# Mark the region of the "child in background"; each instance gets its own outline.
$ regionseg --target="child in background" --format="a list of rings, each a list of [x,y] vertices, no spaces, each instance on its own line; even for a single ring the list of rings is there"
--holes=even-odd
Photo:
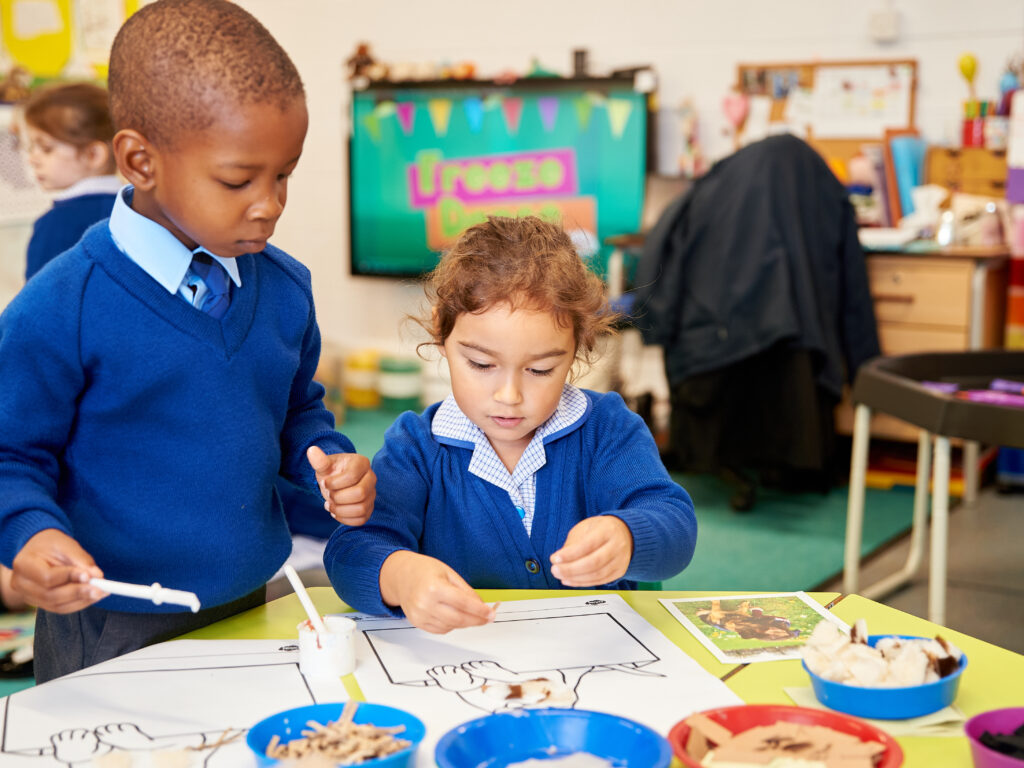
[[[328,543],[324,560],[333,587],[350,606],[372,613],[402,615],[422,630],[440,633],[493,620],[493,609],[481,601],[472,588],[635,588],[637,582],[673,576],[689,563],[695,547],[696,522],[689,494],[669,478],[649,430],[616,393],[598,394],[566,383],[576,361],[589,362],[599,336],[609,332],[614,318],[607,310],[603,283],[583,265],[565,231],[533,216],[519,219],[493,217],[467,230],[431,274],[432,318],[421,321],[450,367],[453,394],[418,415],[407,411],[392,426],[372,465],[380,484],[371,522],[360,528],[340,526]]]
[[[74,83],[43,88],[32,95],[26,104],[24,113],[28,160],[39,184],[44,190],[57,192],[51,209],[36,221],[28,248],[25,278],[29,279],[53,258],[75,244],[89,226],[109,216],[121,181],[115,174],[116,166],[111,143],[114,133],[109,111],[107,90],[88,83]]]
[[[308,122],[303,84],[290,58],[257,19],[228,0],[156,0],[130,16],[113,42],[109,72],[111,111],[118,130],[113,142],[119,169],[131,185],[118,194],[109,223],[92,227],[76,245],[27,283],[0,317],[0,562],[14,569],[14,586],[37,608],[34,667],[38,683],[194,629],[263,603],[266,583],[288,556],[292,540],[275,486],[279,475],[325,497],[325,512],[350,525],[362,524],[372,511],[375,481],[368,459],[357,455],[322,403],[323,388],[314,382],[320,345],[308,269],[267,242],[285,205],[288,179],[301,155]],[[196,592],[203,610],[110,595],[88,582],[92,576]]]

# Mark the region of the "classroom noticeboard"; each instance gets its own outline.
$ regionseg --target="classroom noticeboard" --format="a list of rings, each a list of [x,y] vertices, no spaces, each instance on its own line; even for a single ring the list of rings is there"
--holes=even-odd
[[[575,87],[561,79],[556,86],[526,80],[513,86],[432,85],[376,88],[354,92],[350,168],[352,274],[400,276],[418,276],[434,268],[440,255],[464,229],[492,215],[535,215],[558,222],[596,246],[608,236],[639,229],[643,200],[647,131],[646,96],[633,90],[631,81],[619,79],[594,87],[592,80]]]
[[[784,125],[804,138],[827,159],[833,158],[846,162],[859,153],[866,142],[882,142],[887,130],[907,131],[914,127],[917,78],[917,61],[912,59],[879,59],[869,60],[783,62],[763,64],[742,63],[737,66],[736,90],[749,96],[770,99],[769,121],[774,129]]]

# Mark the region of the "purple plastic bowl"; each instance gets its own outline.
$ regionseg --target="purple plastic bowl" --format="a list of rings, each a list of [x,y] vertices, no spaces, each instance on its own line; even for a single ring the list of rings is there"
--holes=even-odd
[[[996,733],[1011,733],[1024,723],[1024,707],[1014,707],[983,712],[969,719],[965,724],[965,731],[968,737],[975,768],[1024,768],[1024,761],[996,751],[985,746],[978,740],[985,731]]]

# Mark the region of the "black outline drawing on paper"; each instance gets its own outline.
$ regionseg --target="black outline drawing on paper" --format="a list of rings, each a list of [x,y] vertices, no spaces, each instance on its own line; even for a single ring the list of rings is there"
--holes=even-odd
[[[584,658],[585,651],[576,652],[571,644],[562,649],[560,661],[554,664],[539,657],[532,665],[514,664],[492,658],[480,658],[480,652],[475,653],[476,658],[445,658],[445,662],[416,670],[409,667],[403,672],[389,664],[389,644],[402,644],[402,637],[414,637],[420,643],[439,643],[435,638],[424,638],[419,630],[409,627],[373,628],[367,625],[360,628],[388,681],[394,685],[435,686],[455,694],[466,704],[486,712],[495,712],[553,706],[573,709],[580,701],[579,684],[588,674],[606,671],[661,678],[664,674],[645,668],[661,660],[610,612],[598,612],[555,616],[534,616],[499,619],[492,624],[506,632],[517,624],[521,625],[528,645],[530,635],[564,637],[570,628],[579,630],[575,636],[596,636],[600,633],[621,633],[622,639],[614,643],[615,657]],[[557,622],[546,629],[540,622]]]
[[[155,738],[147,734],[137,724],[125,722],[104,725],[93,728],[70,728],[51,735],[49,747],[44,747],[37,752],[1,753],[3,765],[33,767],[46,765],[40,758],[52,758],[51,762],[69,768],[83,764],[88,765],[93,761],[115,751],[141,752],[146,751],[160,752],[177,751],[205,752],[200,763],[205,766],[221,747],[236,741],[247,732],[248,728],[230,728],[218,733],[200,733],[169,735]]]
[[[298,660],[267,663],[230,663],[231,658],[240,659],[246,655],[234,653],[224,657],[229,662],[222,666],[196,666],[102,670],[98,666],[95,673],[77,674],[13,694],[0,702],[0,765],[4,768],[84,768],[114,752],[159,752],[170,757],[179,750],[191,756],[189,764],[209,768],[236,765],[242,749],[248,755],[244,739],[252,723],[246,722],[245,726],[215,724],[213,719],[202,728],[190,731],[168,733],[176,721],[173,712],[165,712],[158,707],[141,718],[129,717],[111,723],[109,713],[76,712],[77,722],[45,736],[45,726],[38,728],[36,739],[25,739],[23,731],[32,720],[32,709],[41,705],[39,700],[18,708],[27,693],[38,699],[42,693],[59,698],[61,687],[70,684],[81,690],[82,678],[93,678],[88,684],[88,690],[109,689],[110,681],[119,678],[122,686],[136,674],[168,673],[174,676],[196,672],[204,677],[222,671],[254,676],[267,669],[276,669],[278,673],[272,679],[277,683],[291,679],[289,672],[293,669],[295,678],[289,685],[289,695],[293,700],[286,708],[318,703],[319,698],[304,676],[299,672]],[[153,691],[152,681],[131,684],[138,690],[147,686]],[[278,651],[298,651],[295,645],[279,646]],[[169,724],[162,728],[157,725],[165,715]],[[238,717],[225,712],[224,719],[237,721]],[[106,718],[102,723],[88,722],[94,718]],[[153,697],[159,700],[158,685]]]
[[[659,673],[643,670],[632,664],[616,664],[575,668],[565,670],[557,669],[516,673],[493,661],[470,661],[457,667],[448,665],[430,668],[426,672],[441,689],[454,692],[467,704],[487,712],[494,712],[551,707],[574,708],[579,700],[577,688],[585,675],[596,671],[619,671],[631,674],[658,677],[665,677]]]

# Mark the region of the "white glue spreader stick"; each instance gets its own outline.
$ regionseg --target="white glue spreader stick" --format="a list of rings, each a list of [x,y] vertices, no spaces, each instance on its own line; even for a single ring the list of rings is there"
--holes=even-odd
[[[195,593],[187,591],[164,588],[158,582],[151,585],[140,585],[98,578],[91,578],[89,583],[111,594],[148,600],[157,605],[168,603],[186,606],[194,613],[200,610],[200,601]]]

